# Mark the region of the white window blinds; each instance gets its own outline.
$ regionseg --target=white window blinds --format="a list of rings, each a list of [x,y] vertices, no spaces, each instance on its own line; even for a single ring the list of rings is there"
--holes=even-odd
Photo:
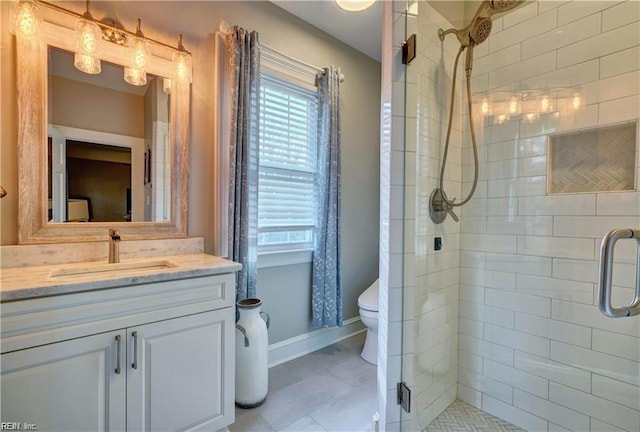
[[[261,79],[261,91],[259,137],[258,247],[262,250],[280,250],[312,247],[313,239],[313,228],[315,224],[314,196],[317,144],[317,94],[305,88],[262,74]]]

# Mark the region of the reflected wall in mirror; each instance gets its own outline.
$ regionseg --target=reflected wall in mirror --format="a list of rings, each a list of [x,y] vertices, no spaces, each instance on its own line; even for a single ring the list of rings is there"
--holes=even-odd
[[[126,47],[111,43],[103,44],[100,55],[102,62],[101,84],[97,86],[89,80],[93,77],[77,72],[82,79],[77,81],[58,71],[55,58],[58,52],[67,57],[76,49],[75,29],[76,17],[42,4],[42,39],[35,41],[16,35],[16,61],[18,101],[18,240],[19,244],[89,241],[106,241],[108,228],[117,228],[124,240],[171,238],[187,237],[188,201],[188,165],[190,81],[175,78],[175,66],[171,59],[176,49],[162,44],[151,44],[151,54],[146,65],[148,84],[133,94],[116,90],[130,85],[124,82],[122,65],[128,64],[129,53]],[[98,214],[99,197],[93,195],[96,189],[106,190],[107,178],[94,178],[98,169],[90,168],[88,160],[113,158],[113,153],[131,154],[118,165],[130,165],[130,174],[119,172],[115,175],[121,182],[113,187],[118,190],[113,199],[117,204],[106,202],[100,205],[113,208],[111,214]],[[116,95],[129,101],[115,109],[109,101]],[[96,107],[89,109],[88,99],[98,99]],[[169,96],[163,92],[163,85],[170,82]],[[73,61],[62,60],[66,68],[73,68]],[[112,69],[117,78],[104,80]],[[79,182],[75,180],[78,171],[82,172]],[[158,77],[172,77],[164,82]],[[78,183],[87,180],[81,188]]]
[[[82,73],[73,66],[73,53],[48,47],[48,104],[47,109],[49,146],[48,197],[47,221],[52,222],[111,222],[168,221],[170,217],[169,123],[170,97],[163,89],[163,78],[148,74],[146,86],[134,86],[122,80],[124,67],[103,62],[101,73],[96,75]],[[73,211],[80,206],[82,212]]]

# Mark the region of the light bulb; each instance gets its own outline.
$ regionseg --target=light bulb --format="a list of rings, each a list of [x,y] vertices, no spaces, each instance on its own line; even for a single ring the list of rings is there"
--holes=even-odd
[[[136,36],[129,39],[127,45],[129,52],[129,64],[125,67],[124,74],[125,81],[133,85],[139,86],[146,85],[147,81],[146,74],[146,69],[150,54],[150,50],[149,45],[140,28],[141,24],[140,18],[137,22]]]
[[[490,111],[490,107],[489,102],[487,98],[483,98],[482,101],[481,107],[481,111],[484,116],[489,115]]]
[[[76,24],[76,52],[74,56],[74,66],[78,69],[89,74],[97,74],[101,72],[101,64],[99,54],[101,39],[101,31],[98,25],[92,20],[91,15],[87,12]]]
[[[183,45],[182,40],[182,35],[179,35],[178,46],[177,50],[172,54],[172,60],[174,64],[174,78],[180,82],[192,83],[192,62],[190,53],[186,51]]]
[[[551,102],[548,96],[547,94],[543,95],[540,104],[540,111],[544,113],[550,112],[552,108]]]
[[[11,7],[11,11],[10,32],[28,40],[37,40],[40,38],[41,28],[41,19],[39,15],[39,8],[34,2],[28,1],[15,1]]]
[[[514,115],[518,113],[519,111],[519,106],[518,99],[514,96],[515,97],[511,97],[508,110],[510,115]]]
[[[581,94],[579,93],[574,93],[572,101],[572,106],[573,110],[579,110],[582,106],[582,101]]]

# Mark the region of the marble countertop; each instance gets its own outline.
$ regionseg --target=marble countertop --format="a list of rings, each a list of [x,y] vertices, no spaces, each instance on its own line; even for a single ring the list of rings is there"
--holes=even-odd
[[[121,260],[119,264],[109,264],[103,261],[0,269],[0,302],[30,299],[47,296],[66,294],[157,282],[235,272],[241,268],[240,264],[215,256],[204,254],[189,254],[184,255],[158,256],[147,258]]]

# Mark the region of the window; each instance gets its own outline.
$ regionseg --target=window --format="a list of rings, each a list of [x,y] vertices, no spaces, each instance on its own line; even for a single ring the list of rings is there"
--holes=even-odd
[[[317,151],[317,93],[306,88],[263,74],[261,78],[261,93],[259,135],[259,181],[258,204],[258,245],[259,251],[287,250],[309,248],[313,246],[313,232],[315,224],[314,197]]]

